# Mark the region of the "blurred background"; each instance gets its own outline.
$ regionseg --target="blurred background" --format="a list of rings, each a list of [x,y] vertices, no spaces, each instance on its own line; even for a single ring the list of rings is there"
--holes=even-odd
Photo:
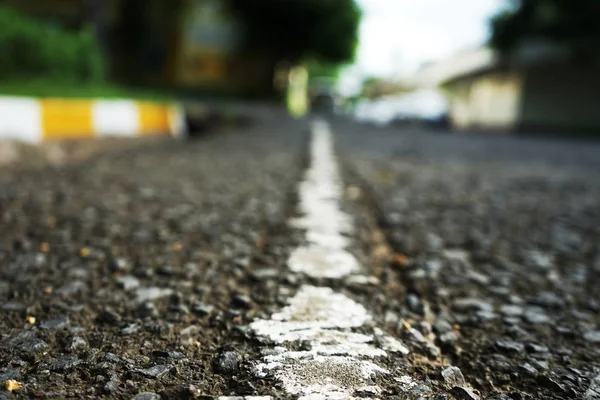
[[[0,5],[0,95],[92,97],[133,97],[202,99],[271,100],[286,106],[297,117],[315,111],[349,116],[370,124],[420,124],[450,130],[487,130],[508,132],[561,131],[595,133],[600,127],[600,85],[598,57],[600,2],[591,0],[355,0],[1,0]]]

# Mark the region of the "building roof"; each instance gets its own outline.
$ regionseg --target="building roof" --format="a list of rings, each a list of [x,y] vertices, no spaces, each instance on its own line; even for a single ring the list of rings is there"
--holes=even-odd
[[[411,80],[413,85],[419,87],[434,87],[463,78],[472,76],[496,69],[503,65],[508,65],[518,68],[525,68],[552,60],[565,59],[569,54],[567,50],[549,42],[537,40],[524,43],[511,54],[510,58],[504,58],[496,51],[487,47],[482,47],[461,52],[441,61],[431,64],[420,70]]]

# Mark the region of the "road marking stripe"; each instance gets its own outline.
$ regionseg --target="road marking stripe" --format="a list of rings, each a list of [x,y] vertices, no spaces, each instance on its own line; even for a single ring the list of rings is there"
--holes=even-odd
[[[409,351],[402,343],[372,326],[372,319],[366,308],[342,293],[335,293],[331,288],[304,285],[280,312],[273,314],[269,320],[256,320],[248,327],[265,345],[262,358],[255,367],[257,377],[274,376],[288,394],[298,395],[301,400],[352,399],[356,391],[376,397],[383,390],[374,383],[376,375],[386,375],[390,372],[376,363],[378,359],[392,353],[406,355]],[[292,271],[313,277],[341,279],[361,271],[358,261],[346,248],[349,242],[346,235],[353,230],[352,219],[341,210],[340,202],[343,188],[334,155],[331,133],[326,123],[318,122],[313,125],[311,148],[311,164],[299,189],[299,206],[304,216],[291,222],[294,227],[306,230],[306,239],[311,244],[294,249],[287,263]],[[408,374],[395,377],[399,387],[409,389],[417,384]],[[291,343],[306,345],[302,350],[290,350],[284,346]],[[352,331],[359,328],[372,334],[359,333]]]

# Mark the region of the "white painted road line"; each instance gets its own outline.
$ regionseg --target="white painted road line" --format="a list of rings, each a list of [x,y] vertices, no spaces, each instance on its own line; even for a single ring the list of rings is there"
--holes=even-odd
[[[372,326],[372,319],[366,308],[342,293],[335,293],[331,288],[305,285],[288,302],[287,306],[267,320],[256,320],[249,327],[265,345],[262,359],[257,362],[256,373],[259,377],[274,376],[289,395],[298,395],[301,400],[353,399],[356,391],[376,397],[383,391],[375,382],[376,376],[391,374],[377,362],[392,352],[399,356],[408,354],[408,349],[399,341],[385,334],[379,329]],[[311,149],[311,165],[299,189],[299,204],[303,217],[292,222],[293,226],[305,230],[309,245],[299,247],[292,252],[287,264],[291,270],[311,277],[341,279],[362,271],[355,257],[346,250],[349,241],[347,235],[353,228],[350,216],[343,212],[340,205],[343,188],[334,156],[332,136],[327,125],[321,121],[313,125]],[[395,376],[398,386],[407,390],[418,384],[409,375]],[[301,350],[289,350],[285,345],[302,343]],[[359,328],[372,334],[358,333],[354,331]]]

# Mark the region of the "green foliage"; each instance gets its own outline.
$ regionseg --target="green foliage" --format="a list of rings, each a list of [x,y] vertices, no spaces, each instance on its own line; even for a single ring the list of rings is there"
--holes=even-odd
[[[361,12],[354,0],[230,0],[231,10],[242,22],[245,29],[246,47],[253,49],[259,49],[273,54],[276,58],[293,62],[313,59],[324,63],[335,64],[350,62],[354,57],[358,39],[358,32],[361,16]]]
[[[6,7],[0,7],[0,74],[1,80],[22,79],[42,76],[51,79],[72,82],[97,82],[103,79],[105,72],[105,65],[102,54],[92,33],[86,31],[74,32],[43,22]]]
[[[588,54],[595,53],[600,43],[600,26],[597,21],[600,11],[600,1],[596,0],[511,0],[512,7],[493,18],[492,23],[492,36],[490,42],[492,46],[502,51],[510,51],[525,39],[543,39],[567,46],[577,54]]]

